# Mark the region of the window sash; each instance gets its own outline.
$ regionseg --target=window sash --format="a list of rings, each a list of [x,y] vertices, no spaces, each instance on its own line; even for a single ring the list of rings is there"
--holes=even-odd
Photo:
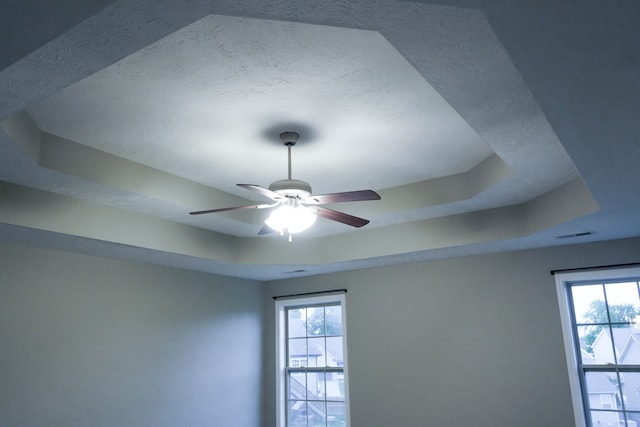
[[[350,426],[348,388],[348,366],[345,297],[344,293],[319,296],[276,300],[276,353],[277,369],[276,390],[276,419],[278,427],[286,427],[290,402],[299,402],[322,403],[326,405],[340,404],[344,412],[346,426]],[[342,342],[342,366],[290,366],[290,360],[288,352],[288,309],[320,307],[331,307],[334,306],[341,306],[342,334],[327,334],[315,336],[305,336],[306,339],[324,338],[324,339],[340,337]],[[304,400],[289,399],[288,389],[289,375],[296,373],[316,373],[335,373],[343,375],[343,400],[337,400],[325,398],[324,400]]]
[[[318,372],[326,372],[343,373],[345,368],[340,367],[286,367],[285,372],[309,373]]]

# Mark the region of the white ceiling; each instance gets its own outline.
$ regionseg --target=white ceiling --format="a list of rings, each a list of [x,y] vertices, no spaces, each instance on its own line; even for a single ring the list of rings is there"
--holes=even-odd
[[[344,2],[274,1],[267,6],[250,2],[150,1],[88,2],[69,11],[66,0],[30,8],[23,5],[0,23],[9,37],[0,77],[0,233],[4,240],[264,280],[452,256],[640,235],[639,167],[639,46],[633,35],[639,8],[635,4],[599,5],[597,10],[572,7],[581,3],[484,1],[468,9],[465,1],[427,3],[391,1]],[[302,135],[293,152],[293,176],[310,182],[316,194],[370,188],[379,192],[383,200],[330,206],[372,220],[363,230],[323,220],[289,244],[278,236],[256,236],[267,213],[261,210],[191,217],[188,211],[264,202],[260,197],[235,186],[237,182],[263,185],[286,177],[286,152],[277,135],[292,129]],[[593,234],[567,240],[556,237],[584,232]]]
[[[41,130],[203,184],[242,195],[235,182],[267,183],[286,176],[286,150],[275,132],[288,130],[286,123],[302,124],[300,145],[295,149],[295,172],[323,192],[374,187],[382,189],[467,171],[493,153],[489,147],[439,94],[378,32],[278,21],[209,15],[104,69],[27,108]],[[372,172],[358,171],[358,165],[366,165]]]

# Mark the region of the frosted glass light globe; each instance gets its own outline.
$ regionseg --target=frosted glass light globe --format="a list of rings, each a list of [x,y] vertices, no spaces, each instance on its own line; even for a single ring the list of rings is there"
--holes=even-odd
[[[306,230],[314,224],[317,218],[316,214],[312,212],[306,207],[297,205],[282,205],[275,209],[267,220],[265,221],[266,225],[282,234],[286,231],[290,234],[297,233]]]

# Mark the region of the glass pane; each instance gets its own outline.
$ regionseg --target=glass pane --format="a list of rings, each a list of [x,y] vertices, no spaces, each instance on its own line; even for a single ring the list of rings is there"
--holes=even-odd
[[[636,282],[631,282],[627,283],[614,283],[605,285],[607,300],[611,322],[625,322],[630,324],[634,322],[636,316],[640,309],[640,302]]]
[[[622,365],[633,364],[640,365],[640,329],[637,329],[626,327],[612,329],[617,358],[617,363]]]
[[[300,308],[298,309],[288,309],[288,337],[306,337],[306,308]]]
[[[308,320],[307,331],[310,336],[319,336],[325,334],[325,320],[324,307],[312,307],[307,309],[308,313]]]
[[[308,366],[307,355],[307,338],[295,338],[288,340],[288,348],[287,350],[289,359],[288,362],[288,367],[297,367]]]
[[[326,418],[328,427],[346,427],[346,414],[345,407],[344,403],[340,402],[327,402],[327,414]]]
[[[622,390],[624,398],[625,409],[630,410],[640,411],[640,372],[622,372],[620,375],[622,386]]]
[[[326,366],[336,367],[337,366],[344,366],[343,355],[343,348],[342,337],[326,337]]]
[[[592,426],[613,427],[628,427],[624,420],[624,416],[622,413],[603,411],[591,411]]]
[[[308,427],[326,427],[326,407],[324,401],[308,401]]]
[[[326,366],[325,349],[325,338],[308,338],[308,366],[313,367],[321,367]]]
[[[636,427],[640,426],[640,412],[629,412],[625,413],[627,414],[628,427]]]
[[[324,372],[315,372],[311,373],[307,373],[307,400],[323,400],[325,397],[325,383]]]
[[[344,374],[336,372],[327,372],[325,376],[326,399],[333,401],[344,401],[345,390],[344,389]]]
[[[590,325],[588,326],[578,326],[577,329],[580,346],[580,354],[583,364],[592,364],[596,363],[594,359],[593,352],[593,343],[603,327],[598,325]]]
[[[619,398],[619,391],[617,377],[615,372],[586,372],[586,387],[589,398],[589,403],[590,409],[621,409],[621,404]]]
[[[577,323],[585,323],[589,324],[596,323],[608,323],[606,312],[603,285],[577,285],[571,287],[571,291],[574,309]]]
[[[298,372],[289,374],[288,395],[288,400],[302,400],[306,399],[306,377],[305,373],[301,372]]]
[[[290,401],[288,409],[288,427],[307,427],[307,403],[304,401]]]
[[[602,328],[598,328],[599,331],[594,340],[592,346],[592,354],[594,359],[594,363],[599,364],[615,363],[615,358],[613,350],[613,344],[611,338],[609,327],[604,327]]]
[[[325,311],[326,335],[342,335],[342,306],[328,306]]]

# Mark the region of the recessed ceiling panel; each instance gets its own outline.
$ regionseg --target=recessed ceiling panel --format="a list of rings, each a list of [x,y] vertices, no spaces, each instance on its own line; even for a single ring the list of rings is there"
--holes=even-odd
[[[277,139],[278,132],[293,127],[303,135],[294,151],[294,176],[311,182],[315,192],[336,191],[365,188],[382,189],[467,171],[493,153],[473,130],[379,32],[297,23],[210,15],[170,35],[103,70],[32,106],[28,109],[42,130],[133,161],[237,194],[236,182],[248,182],[267,185],[272,181],[286,177],[286,151]]]

